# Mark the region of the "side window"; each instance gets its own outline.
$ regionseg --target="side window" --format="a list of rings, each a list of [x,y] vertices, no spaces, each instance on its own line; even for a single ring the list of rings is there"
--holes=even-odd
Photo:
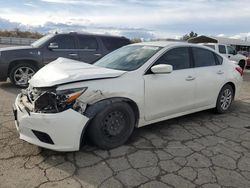
[[[169,64],[173,66],[173,70],[177,70],[190,68],[190,64],[189,51],[187,47],[178,47],[180,48],[175,48],[168,51],[157,60],[155,64]]]
[[[217,65],[221,65],[223,62],[223,58],[220,56],[216,54],[214,54],[217,62],[216,63]]]
[[[227,46],[228,51],[228,55],[229,54],[235,55],[236,53],[235,49],[233,47],[229,46]]]
[[[226,50],[225,45],[220,45],[218,46],[219,48],[219,53],[224,54],[226,54]]]
[[[96,38],[91,36],[78,35],[79,45],[79,49],[93,50],[97,50],[98,46],[98,44]]]
[[[52,43],[56,43],[58,45],[58,49],[75,49],[75,37],[71,35],[62,35],[55,37],[55,39],[53,39],[49,42]]]
[[[118,38],[106,37],[102,37],[101,39],[103,43],[107,50],[112,51],[117,49],[123,46],[130,44],[130,41],[128,39],[122,38]]]
[[[215,57],[213,52],[206,49],[198,48],[192,48],[193,54],[194,59],[195,67],[201,67],[212,66],[216,65]]]

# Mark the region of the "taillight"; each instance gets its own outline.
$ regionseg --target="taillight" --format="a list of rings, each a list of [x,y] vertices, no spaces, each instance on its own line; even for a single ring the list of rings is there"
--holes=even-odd
[[[236,67],[235,69],[239,72],[242,77],[243,75],[243,69],[240,67]]]

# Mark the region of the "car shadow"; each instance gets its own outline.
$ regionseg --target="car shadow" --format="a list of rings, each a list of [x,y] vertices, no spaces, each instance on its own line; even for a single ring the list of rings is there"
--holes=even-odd
[[[16,94],[20,93],[21,89],[22,88],[19,88],[11,83],[10,81],[5,81],[7,82],[0,82],[0,88],[6,92],[14,94]]]
[[[212,110],[208,110],[160,122],[136,129],[128,141],[128,142],[121,146],[110,150],[103,150],[96,147],[87,140],[86,144],[78,152],[56,152],[43,149],[42,154],[50,160],[46,162],[48,166],[58,164],[54,167],[59,172],[63,171],[67,174],[71,174],[70,177],[75,179],[83,185],[87,185],[97,187],[104,183],[110,177],[115,176],[118,172],[111,168],[116,166],[118,160],[124,161],[128,160],[128,156],[139,151],[146,151],[150,152],[165,151],[165,149],[169,147],[168,143],[174,141],[182,143],[188,139],[193,140],[192,135],[194,131],[192,132],[193,127],[197,127],[206,129],[207,127],[206,122],[210,122],[214,121],[219,122],[224,120],[232,116],[236,117],[246,113],[250,113],[250,102],[236,101],[233,105],[229,113],[225,114],[217,114]],[[67,163],[71,163],[74,167],[74,174],[72,169],[68,169],[64,166]],[[131,164],[128,163],[124,169],[128,169],[132,168]],[[53,161],[50,156],[55,156]],[[98,177],[102,178],[104,179],[99,181]]]

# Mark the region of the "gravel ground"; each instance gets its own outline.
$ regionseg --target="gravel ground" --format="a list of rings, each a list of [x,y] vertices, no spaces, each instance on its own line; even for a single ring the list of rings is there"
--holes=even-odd
[[[127,144],[115,149],[107,151],[98,149],[90,145],[86,145],[78,152],[61,153],[43,149],[20,140],[16,131],[14,124],[11,106],[16,95],[19,91],[8,82],[0,82],[0,188],[6,188],[16,187],[20,188],[41,187],[57,187],[62,188],[67,187],[71,188],[76,187],[105,187],[109,188],[128,187],[155,187],[159,188],[164,187],[176,187],[183,188],[202,187],[206,188],[233,187],[250,187],[250,71],[247,71],[244,78],[244,82],[240,98],[239,100],[234,102],[232,109],[229,113],[222,115],[215,114],[210,110],[197,113],[147,126],[136,130]]]

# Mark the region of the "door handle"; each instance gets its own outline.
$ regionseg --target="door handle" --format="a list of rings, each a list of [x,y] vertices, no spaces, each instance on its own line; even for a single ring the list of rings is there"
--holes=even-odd
[[[221,75],[225,73],[221,70],[220,70],[216,73],[219,75]]]
[[[186,79],[186,81],[190,81],[195,80],[195,77],[191,76],[188,76]]]
[[[69,56],[78,56],[78,54],[76,53],[70,53]]]
[[[228,58],[232,57],[230,56],[229,54]]]
[[[102,56],[102,54],[96,53],[96,54],[93,55],[97,56]]]

